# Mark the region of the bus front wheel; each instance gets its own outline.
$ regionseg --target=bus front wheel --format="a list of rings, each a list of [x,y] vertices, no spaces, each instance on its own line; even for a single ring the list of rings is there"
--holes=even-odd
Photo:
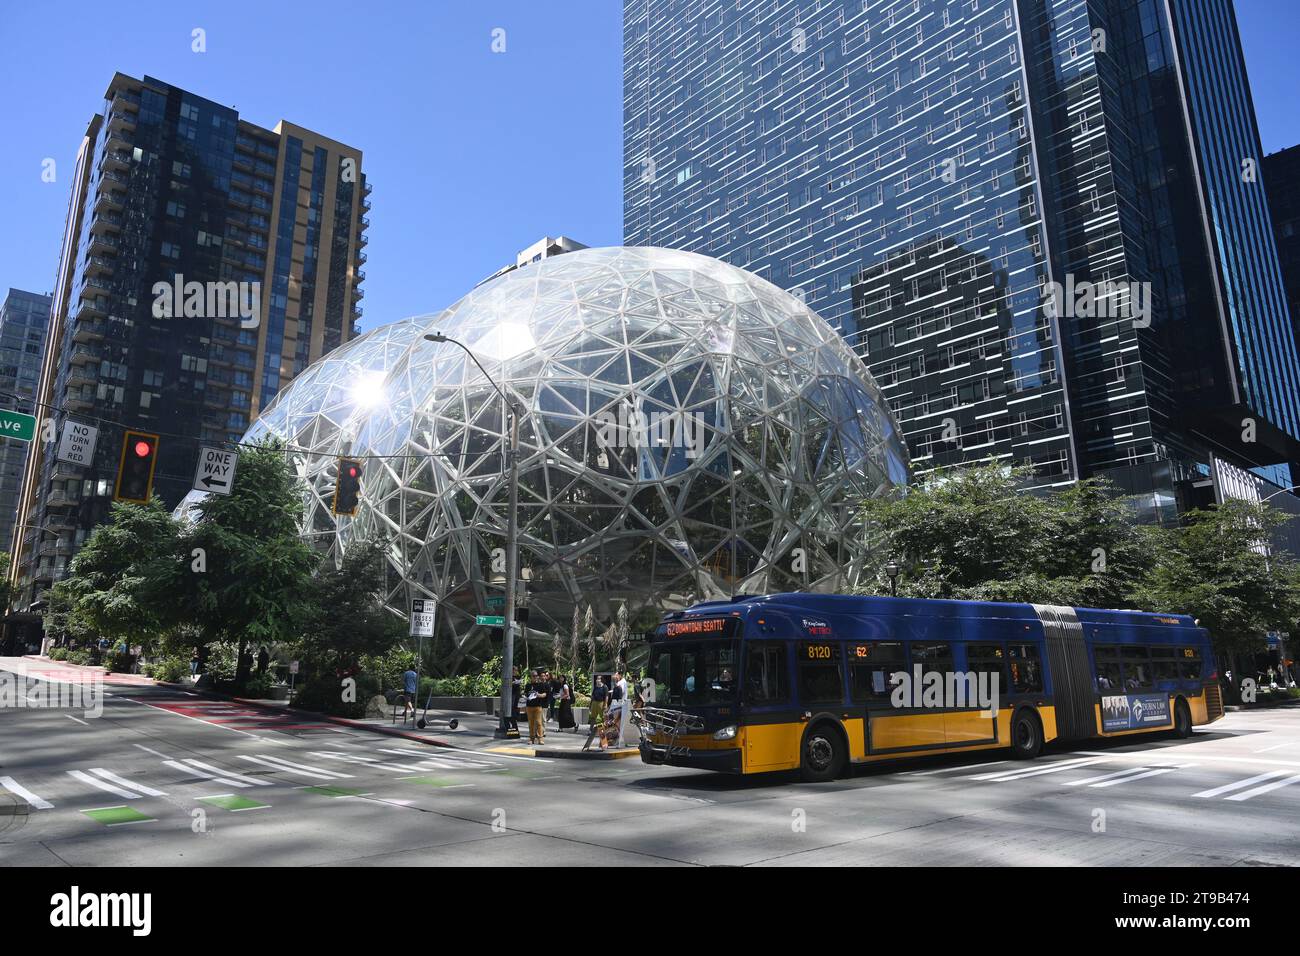
[[[1185,700],[1180,698],[1175,702],[1173,735],[1178,738],[1189,738],[1192,734],[1192,722],[1189,708]]]
[[[1038,756],[1042,748],[1043,738],[1041,726],[1035,713],[1029,709],[1022,709],[1014,715],[1011,725],[1011,736],[1013,756],[1019,759],[1032,759]]]
[[[829,724],[820,724],[810,729],[805,736],[802,749],[800,769],[804,780],[810,782],[824,782],[837,778],[843,771],[846,759],[844,744],[838,732]]]

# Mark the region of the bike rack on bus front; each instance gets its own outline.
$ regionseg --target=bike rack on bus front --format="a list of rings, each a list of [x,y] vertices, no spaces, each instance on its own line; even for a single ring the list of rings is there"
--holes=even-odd
[[[690,753],[690,748],[676,744],[680,735],[703,732],[705,726],[703,718],[675,710],[653,707],[644,707],[633,712],[632,717],[641,733],[641,748],[643,757],[647,763],[666,763],[671,756],[683,756]]]

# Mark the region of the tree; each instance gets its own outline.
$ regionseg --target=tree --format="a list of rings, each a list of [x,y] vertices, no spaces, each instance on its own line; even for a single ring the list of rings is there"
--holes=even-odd
[[[363,656],[378,656],[390,651],[403,640],[407,632],[402,620],[384,607],[382,599],[387,589],[387,543],[380,538],[351,544],[338,567],[328,564],[319,571],[311,585],[310,609],[300,642],[304,654],[316,666],[340,672],[354,672]]]
[[[71,592],[69,579],[65,579],[54,584],[47,593],[47,602],[43,614],[43,625],[46,635],[62,642],[68,640],[81,641],[89,639],[93,634],[93,630],[89,624],[77,610],[75,600]]]
[[[175,600],[166,592],[176,564],[179,526],[159,499],[155,498],[144,504],[114,503],[108,521],[95,528],[70,565],[68,578],[61,582],[60,600],[67,600],[66,612],[61,605],[54,624],[66,633],[69,626],[90,629],[114,641],[150,643],[167,627]]]
[[[906,596],[1116,607],[1128,606],[1131,581],[1144,565],[1147,530],[1137,526],[1135,509],[1104,482],[1089,479],[1054,494],[1036,494],[1019,490],[1029,471],[998,466],[975,466],[943,471],[901,496],[869,499],[862,504],[862,516],[873,547],[874,563],[865,570],[872,583],[862,590],[887,594],[886,564],[893,559],[900,567],[897,591]]]
[[[0,613],[7,613],[12,595],[12,587],[9,580],[9,576],[12,561],[11,556],[8,552],[0,552]]]
[[[1212,509],[1190,511],[1183,526],[1171,531],[1161,547],[1151,551],[1149,569],[1135,589],[1135,597],[1143,607],[1192,614],[1209,631],[1219,657],[1238,675],[1237,656],[1247,656],[1253,664],[1253,655],[1264,650],[1267,630],[1292,630],[1300,618],[1300,565],[1287,554],[1267,547],[1276,529],[1290,518],[1264,504],[1232,499]]]
[[[209,495],[194,506],[199,518],[182,540],[186,561],[177,573],[177,593],[184,595],[188,621],[198,628],[205,644],[221,638],[237,642],[239,659],[235,682],[242,689],[250,671],[248,645],[293,640],[314,613],[312,575],[318,563],[317,555],[298,533],[303,506],[301,487],[279,441],[272,439],[242,453],[230,496]]]

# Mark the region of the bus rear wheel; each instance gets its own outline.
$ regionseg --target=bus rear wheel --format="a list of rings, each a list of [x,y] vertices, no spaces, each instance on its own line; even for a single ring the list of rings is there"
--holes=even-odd
[[[847,759],[842,739],[836,730],[830,724],[819,724],[808,731],[804,738],[800,768],[803,779],[808,782],[824,782],[837,778],[842,774]]]
[[[1189,708],[1185,700],[1180,698],[1175,702],[1173,734],[1176,738],[1189,738],[1192,734],[1192,722]]]
[[[1011,727],[1011,744],[1013,756],[1018,759],[1034,759],[1040,753],[1043,743],[1043,734],[1037,717],[1032,710],[1022,709],[1013,716]]]

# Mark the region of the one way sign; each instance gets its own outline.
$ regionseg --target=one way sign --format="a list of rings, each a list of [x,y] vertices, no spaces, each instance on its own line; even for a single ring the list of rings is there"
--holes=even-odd
[[[197,469],[193,484],[194,490],[215,493],[227,496],[231,494],[239,454],[233,450],[224,450],[207,446],[201,446]]]

